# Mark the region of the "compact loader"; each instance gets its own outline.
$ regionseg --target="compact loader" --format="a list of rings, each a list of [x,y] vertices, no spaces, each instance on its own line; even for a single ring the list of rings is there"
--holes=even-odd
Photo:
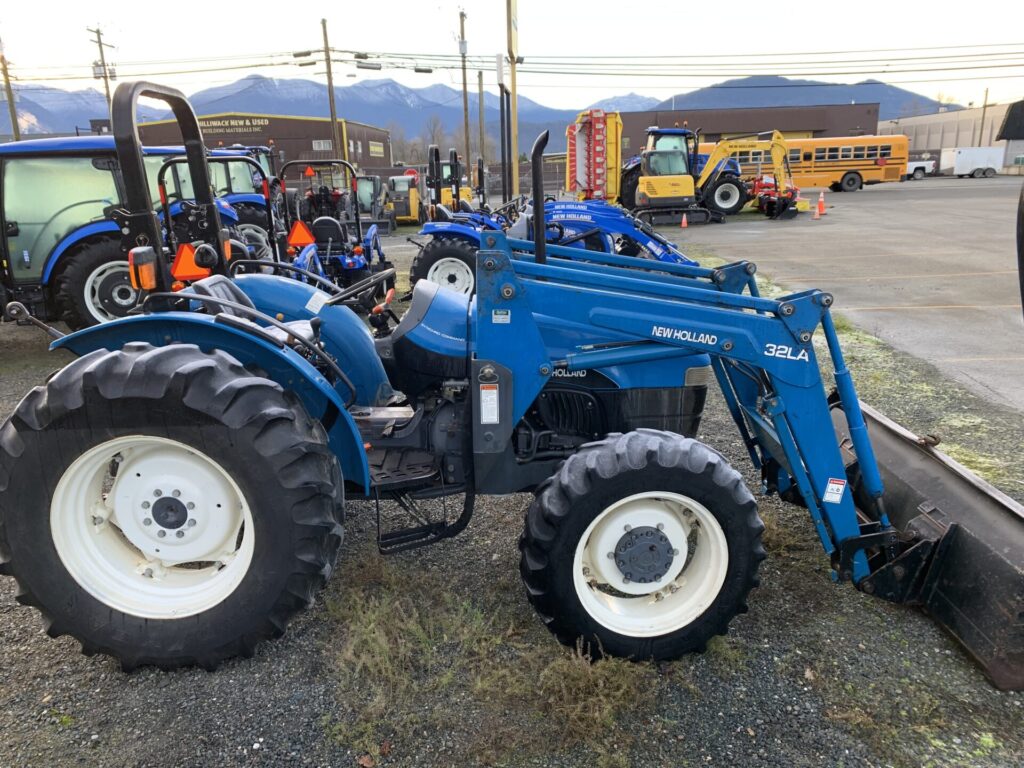
[[[807,508],[835,577],[886,600],[922,605],[968,649],[1000,688],[1024,688],[1024,510],[928,445],[860,404],[831,318],[832,295],[812,289],[772,299],[760,296],[748,261],[710,269],[522,241],[487,232],[478,260],[475,298],[418,282],[408,311],[397,319],[387,298],[368,309],[365,298],[388,273],[332,293],[284,276],[250,273],[233,278],[209,185],[199,125],[182,93],[149,83],[123,83],[113,98],[112,120],[126,185],[125,239],[132,278],[145,297],[136,314],[54,340],[78,357],[27,395],[0,430],[0,572],[17,578],[20,602],[40,608],[50,635],[73,635],[86,653],[109,653],[128,670],[142,664],[213,666],[278,635],[331,574],[341,544],[346,493],[377,503],[379,548],[390,553],[444,541],[468,528],[476,495],[533,491],[518,548],[526,598],[559,641],[606,655],[665,660],[702,648],[744,610],[765,553],[755,497],[720,452],[695,438],[708,389],[717,384],[764,490]],[[141,161],[134,111],[141,95],[166,101],[178,117],[210,242],[196,255],[215,274],[174,292]],[[541,162],[546,133],[533,145],[534,232],[544,233]],[[454,517],[429,515],[428,501],[461,499]],[[826,391],[821,366],[835,379],[835,392]]]

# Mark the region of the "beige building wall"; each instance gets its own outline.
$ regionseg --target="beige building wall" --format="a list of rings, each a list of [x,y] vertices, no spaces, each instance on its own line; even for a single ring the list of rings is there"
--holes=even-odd
[[[1006,149],[1007,141],[994,141],[1008,109],[1008,104],[989,105],[984,111],[981,107],[880,121],[878,125],[878,133],[883,135],[902,134],[908,136],[911,158],[921,158],[925,152],[936,156],[944,148],[979,146],[997,146]]]

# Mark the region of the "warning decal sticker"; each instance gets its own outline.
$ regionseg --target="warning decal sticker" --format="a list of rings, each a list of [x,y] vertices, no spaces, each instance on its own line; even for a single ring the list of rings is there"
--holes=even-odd
[[[827,503],[838,504],[840,503],[848,481],[844,479],[829,478],[823,497],[823,501]]]

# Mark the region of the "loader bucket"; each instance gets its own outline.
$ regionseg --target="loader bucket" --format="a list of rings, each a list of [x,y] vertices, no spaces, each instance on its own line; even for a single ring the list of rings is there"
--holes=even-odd
[[[918,436],[862,403],[863,412],[885,488],[884,503],[891,524],[914,546],[894,562],[872,574],[857,585],[866,592],[894,601],[920,604],[943,627],[956,638],[1002,690],[1024,690],[1024,507],[934,447],[935,438]],[[833,409],[838,437],[848,460],[852,461],[848,430],[840,408]],[[857,498],[858,506],[867,509],[868,499]],[[893,588],[894,582],[903,579],[900,589]]]

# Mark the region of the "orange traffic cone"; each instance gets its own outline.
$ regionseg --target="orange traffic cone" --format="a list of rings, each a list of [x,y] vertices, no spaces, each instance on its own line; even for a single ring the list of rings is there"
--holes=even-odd
[[[680,227],[682,229],[688,228],[688,224],[687,217],[686,213],[684,213],[681,220]]]
[[[819,195],[816,212],[818,217],[826,215],[826,209],[825,204],[824,191],[822,190]]]

